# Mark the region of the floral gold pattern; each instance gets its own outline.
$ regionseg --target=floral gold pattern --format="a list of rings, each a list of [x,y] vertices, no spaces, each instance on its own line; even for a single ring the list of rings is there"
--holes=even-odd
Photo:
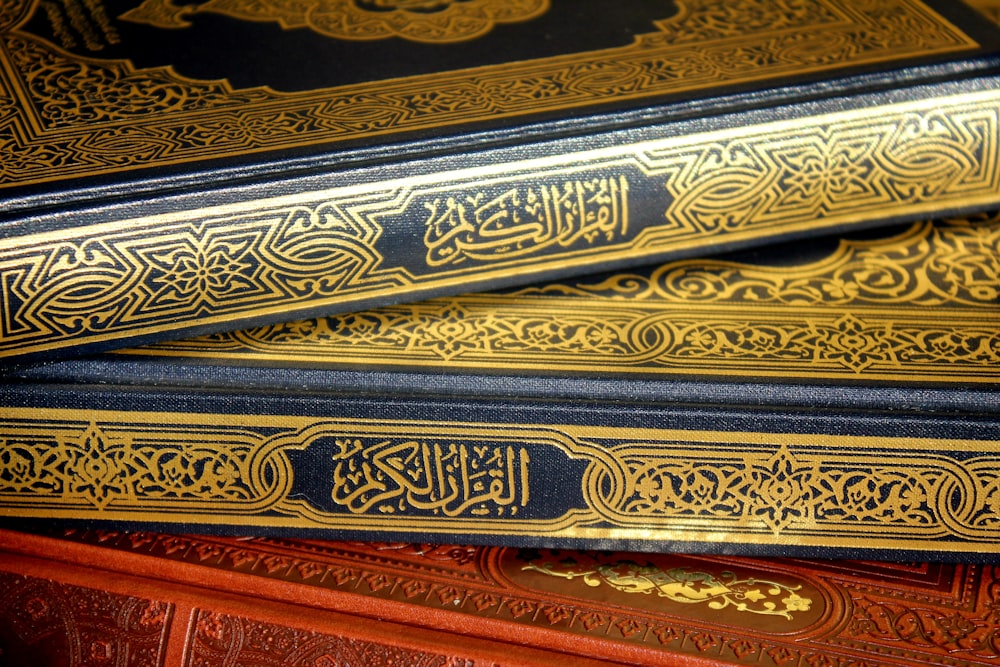
[[[448,289],[470,278],[502,281],[576,265],[637,258],[837,226],[881,215],[915,216],[947,206],[979,206],[1000,198],[1000,94],[989,92],[858,110],[581,152],[555,160],[529,159],[482,169],[478,178],[460,171],[295,194],[288,198],[177,212],[167,218],[141,217],[104,224],[80,224],[62,234],[27,234],[0,241],[0,281],[9,295],[0,325],[0,357],[39,354],[60,348],[157,335],[180,326],[223,328],[246,320],[399,299],[402,293]],[[0,124],[0,188],[309,145],[603,103],[611,96],[639,98],[767,77],[967,49],[976,45],[916,0],[870,3],[819,0],[773,3],[685,0],[682,11],[622,50],[582,54],[571,66],[559,59],[530,64],[530,77],[509,66],[459,71],[376,86],[284,94],[264,88],[234,89],[225,81],[188,81],[168,68],[135,69],[129,62],[79,58],[18,29],[35,4],[5,5],[1,76],[13,77],[9,90],[25,91],[31,103],[0,95],[0,117],[20,120]],[[413,248],[400,249],[399,239],[419,221],[424,224],[422,264]],[[634,223],[637,204],[628,198],[643,191],[642,226]],[[450,5],[467,9],[484,6],[472,1]],[[864,47],[850,42],[865,33]],[[92,86],[110,93],[90,96]],[[887,30],[905,23],[913,30]]]
[[[313,193],[296,204],[205,211],[204,221],[130,221],[125,224],[85,227],[30,242],[31,235],[0,242],[0,277],[11,296],[0,329],[0,357],[129,335],[152,334],[183,319],[190,326],[236,321],[249,315],[319,306],[333,309],[359,299],[399,295],[399,290],[451,285],[460,277],[515,270],[561,269],[568,256],[575,261],[652,256],[725,238],[731,242],[849,222],[896,206],[912,212],[939,208],[949,201],[969,205],[976,191],[995,198],[1000,182],[1000,96],[994,92],[953,100],[948,110],[940,100],[886,108],[873,129],[866,114],[845,113],[792,125],[776,124],[741,130],[737,144],[765,159],[779,160],[770,146],[782,136],[799,138],[853,125],[865,136],[884,132],[877,144],[887,167],[877,190],[865,190],[858,197],[825,201],[820,211],[807,201],[760,195],[756,184],[746,192],[726,186],[725,169],[706,170],[700,162],[721,144],[710,137],[686,137],[612,149],[585,171],[596,175],[580,178],[578,166],[517,163],[470,181],[461,173],[445,173],[432,178]],[[629,223],[631,179],[666,178],[680,188],[668,211],[669,224],[643,227]],[[411,252],[388,257],[379,241],[388,230],[411,226],[416,218],[425,221],[426,265],[416,267]],[[976,278],[969,288],[989,291],[989,273],[967,277],[970,266],[953,265],[948,275]],[[717,195],[686,199],[707,177]],[[760,187],[772,188],[773,169],[760,170]],[[965,151],[963,160],[929,159]],[[936,163],[936,183],[922,165]],[[713,201],[726,209],[724,221],[715,214]]]
[[[32,91],[30,105],[0,95],[0,118],[17,117],[21,121],[0,126],[0,145],[5,146],[0,186],[49,180],[315,144],[605,103],[611,97],[640,99],[778,77],[971,49],[976,44],[917,0],[867,1],[847,0],[767,1],[681,0],[681,11],[630,46],[615,50],[576,54],[569,63],[559,59],[490,67],[294,94],[277,94],[264,89],[232,90],[227,84],[184,80],[165,69],[136,69],[127,62],[76,58],[17,29],[40,4],[31,0],[9,1],[0,6],[0,25],[6,28],[0,56],[9,65],[0,74],[14,77],[3,89]],[[422,16],[425,23],[448,19],[446,33],[458,31],[451,17],[472,15],[475,28],[545,10],[548,0],[468,0]],[[412,20],[414,11],[372,12],[344,0],[350,15],[365,17],[356,30],[407,32],[401,14]],[[223,12],[243,16],[284,16],[300,5],[229,0]],[[168,27],[180,24],[189,8],[161,0],[145,20]],[[80,91],[96,87],[112,91],[98,97]]]
[[[626,470],[620,478],[609,470],[590,478],[590,498],[603,497],[607,510],[617,523],[630,524],[641,515],[644,525],[687,520],[704,526],[727,525],[738,516],[745,532],[768,530],[776,537],[813,531],[851,531],[851,526],[878,525],[882,534],[914,539],[922,535],[937,539],[962,524],[958,531],[968,537],[968,527],[983,537],[1000,529],[1000,515],[996,515],[1000,476],[984,468],[991,457],[969,459],[960,464],[935,456],[908,457],[898,463],[854,452],[840,452],[833,463],[821,451],[783,446],[777,449],[732,454],[671,447],[669,459],[657,454],[655,448],[636,446],[617,449],[617,457]]]
[[[916,224],[906,231],[883,239],[845,242],[827,257],[799,266],[778,268],[703,259],[666,264],[645,275],[623,273],[599,282],[550,285],[503,294],[469,295],[258,328],[133,350],[132,354],[295,360],[315,364],[358,363],[406,367],[433,366],[445,361],[453,368],[522,368],[610,373],[652,373],[678,375],[741,373],[790,377],[917,379],[990,383],[1000,381],[1000,334],[988,322],[1000,316],[997,301],[1000,279],[1000,220],[995,216]]]
[[[628,594],[652,595],[681,604],[704,604],[714,611],[733,607],[736,611],[767,616],[779,616],[791,620],[793,612],[810,610],[813,601],[796,593],[801,587],[753,578],[741,579],[731,572],[723,572],[718,575],[701,571],[692,571],[686,568],[672,568],[664,570],[654,565],[622,560],[609,564],[602,564],[593,569],[587,569],[569,559],[556,563],[550,562],[532,563],[521,569],[573,581],[578,579],[589,587],[607,586]]]
[[[257,511],[283,493],[282,482],[273,477],[283,468],[274,466],[274,461],[256,458],[258,443],[241,433],[212,433],[196,429],[150,434],[118,425],[91,423],[50,427],[44,434],[8,428],[0,438],[3,448],[0,459],[0,483],[5,491],[29,496],[50,494],[63,507],[92,507],[101,512],[146,505],[165,509],[198,506],[208,501],[238,512],[241,505],[248,512]]]
[[[659,429],[634,430],[593,427],[404,422],[191,413],[88,412],[98,421],[80,422],[80,411],[8,409],[0,429],[0,505],[6,516],[145,521],[182,524],[206,516],[235,525],[346,531],[393,536],[413,532],[571,537],[590,534],[710,542],[736,535],[755,544],[849,545],[862,534],[870,548],[977,549],[1000,542],[1000,463],[996,441],[942,441],[910,437],[854,437],[825,434],[706,432]]]

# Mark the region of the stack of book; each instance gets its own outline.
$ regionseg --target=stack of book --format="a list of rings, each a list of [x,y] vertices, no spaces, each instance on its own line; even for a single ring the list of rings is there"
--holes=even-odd
[[[490,0],[315,0],[305,3],[226,0],[7,0],[0,10],[0,665],[512,665],[543,664],[978,665],[1000,660],[1000,483],[1000,32],[998,4],[925,0]]]

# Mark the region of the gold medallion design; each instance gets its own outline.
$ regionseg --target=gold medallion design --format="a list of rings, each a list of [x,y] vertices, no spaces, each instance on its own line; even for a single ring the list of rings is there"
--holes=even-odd
[[[233,89],[225,82],[186,79],[169,68],[136,68],[130,61],[80,58],[20,29],[37,8],[30,0],[9,0],[1,5],[0,90],[23,91],[24,99],[0,93],[0,117],[17,120],[0,127],[4,158],[0,165],[0,187],[115,173],[130,169],[160,166],[380,136],[389,133],[426,130],[537,113],[563,113],[616,100],[637,100],[692,93],[725,85],[746,85],[773,77],[811,75],[848,66],[862,66],[976,49],[976,42],[917,0],[884,0],[860,3],[855,0],[745,0],[721,3],[716,0],[686,0],[677,3],[680,11],[624,48],[581,52],[570,58],[546,58],[286,94],[263,88]],[[215,11],[249,20],[275,20],[287,25],[308,15],[303,8],[296,20],[287,7],[304,7],[307,3],[274,3],[212,0],[195,8],[165,0],[149,0],[121,17],[164,28],[184,27],[191,12]],[[548,8],[548,0],[496,2],[453,2],[446,10],[419,16],[440,18],[489,8],[494,20]],[[382,24],[399,14],[416,15],[415,11],[397,9],[376,16]],[[361,12],[372,21],[376,12]]]
[[[443,43],[466,41],[487,35],[497,24],[526,21],[544,14],[549,8],[550,0],[315,0],[303,3],[269,2],[248,3],[242,0],[213,0],[197,5],[175,6],[171,0],[146,0],[142,5],[122,15],[125,19],[157,26],[178,28],[188,25],[186,18],[192,14],[211,12],[249,21],[275,21],[286,29],[305,28],[332,38],[350,41],[366,41],[397,37],[416,42]]]

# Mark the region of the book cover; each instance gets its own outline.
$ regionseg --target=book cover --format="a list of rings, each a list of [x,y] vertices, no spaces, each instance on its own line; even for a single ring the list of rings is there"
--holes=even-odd
[[[967,4],[973,7],[979,12],[996,23],[1000,23],[1000,3],[996,0],[970,0]]]
[[[183,4],[169,0],[10,0],[0,12],[0,286],[0,358],[10,361],[93,351],[452,293],[511,286],[818,232],[965,212],[1000,203],[996,27],[956,1],[624,0],[610,7],[596,0],[318,0],[307,5],[216,0]]]
[[[993,558],[1000,543],[1000,328],[1000,216],[984,216],[910,225],[886,235],[767,248],[753,258],[675,261],[648,271],[498,293],[475,294],[222,334],[21,370],[0,385],[0,516],[11,525],[25,522],[379,540],[411,540],[528,546],[801,554]]]
[[[955,667],[993,665],[1000,656],[997,612],[1000,577],[997,566],[941,563],[804,560],[540,550],[399,543],[363,543],[268,539],[244,539],[88,531],[46,536],[0,531],[0,664],[45,667],[108,664],[140,664],[166,667],[204,665],[281,665],[291,667],[382,664],[436,666],[616,665],[886,667],[945,664]]]

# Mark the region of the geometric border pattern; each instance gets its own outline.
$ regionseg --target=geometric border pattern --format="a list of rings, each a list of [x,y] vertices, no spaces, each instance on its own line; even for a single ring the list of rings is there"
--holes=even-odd
[[[305,529],[397,539],[418,534],[536,536],[548,540],[611,539],[661,542],[728,542],[736,535],[746,544],[854,547],[863,535],[866,549],[972,552],[995,549],[1000,542],[1000,441],[951,439],[624,428],[412,422],[188,413],[138,413],[64,409],[8,409],[0,428],[0,504],[6,517],[39,517],[125,523],[214,524],[233,529]]]
[[[984,206],[1000,199],[1000,168],[997,164],[998,102],[988,93],[718,132],[543,160],[504,164],[473,179],[460,173],[293,195],[290,199],[252,202],[19,237],[0,243],[0,357],[34,354],[79,344],[106,344],[129,337],[161,337],[178,326],[230,328],[244,320],[318,309],[347,310],[353,303],[398,300],[409,291],[453,289],[471,277],[496,284],[566,266],[655,256],[707,246],[853,223],[876,215],[914,216],[945,206]],[[582,107],[609,99],[640,99],[805,72],[959,52],[977,45],[916,0],[859,3],[834,0],[723,3],[689,0],[632,46],[530,65],[530,75],[504,66],[443,74],[431,85],[420,78],[402,80],[400,90],[355,88],[306,94],[302,103],[346,111],[352,121],[308,119],[294,98],[263,89],[233,90],[224,82],[189,82],[168,69],[136,70],[126,61],[81,60],[17,30],[36,4],[9,2],[2,9],[6,86],[0,98],[0,139],[10,157],[0,175],[6,183],[35,182],[91,173],[200,159],[206,149],[215,157],[365,136],[445,125]],[[511,226],[496,216],[509,214],[510,197],[529,202],[541,196],[551,203],[543,219]],[[424,227],[425,264],[416,264],[413,246],[401,257],[390,256],[398,235],[414,233]],[[391,96],[416,105],[428,87],[440,91],[430,109],[389,113]],[[62,86],[66,74],[110,91],[107,109],[93,96],[79,97],[87,85]],[[222,136],[236,143],[228,147],[216,139],[198,149],[198,138]],[[59,152],[65,149],[86,151],[79,159]],[[487,109],[465,103],[491,99]],[[445,84],[458,86],[453,100]]]
[[[995,216],[917,224],[901,234],[876,240],[843,242],[831,255],[804,265],[773,267],[705,259],[671,262],[646,273],[625,273],[597,281],[554,284],[507,293],[465,295],[336,316],[272,325],[125,351],[155,357],[200,357],[233,362],[300,363],[334,368],[358,364],[400,368],[506,371],[513,367],[537,371],[623,375],[644,374],[675,376],[726,374],[760,377],[996,383],[1000,378],[1000,333],[994,323],[1000,291],[1000,220]]]
[[[552,58],[288,94],[261,88],[237,90],[224,81],[187,80],[168,69],[136,69],[127,61],[83,59],[17,29],[40,5],[39,0],[9,0],[0,6],[0,91],[0,144],[5,148],[0,184],[30,183],[185,162],[210,157],[234,156],[469,123],[605,104],[608,99],[635,100],[779,78],[971,50],[978,45],[918,0],[807,0],[745,0],[723,3],[712,0],[680,0],[676,15],[659,22],[630,46]],[[84,93],[95,88],[107,91],[102,97]]]
[[[566,156],[553,163],[544,160],[502,165],[472,176],[462,172],[298,195],[285,199],[18,237],[0,242],[0,279],[4,298],[0,330],[0,357],[142,335],[160,335],[179,326],[232,326],[249,317],[286,318],[297,309],[344,309],[362,299],[398,299],[410,290],[454,288],[469,281],[526,281],[531,273],[617,260],[635,262],[673,252],[852,224],[876,216],[917,215],[949,206],[982,206],[1000,201],[1000,93],[987,92],[674,138]],[[412,245],[390,257],[388,249],[414,227],[423,228],[424,266]],[[752,155],[755,169],[741,165]],[[651,186],[664,194],[649,196]]]

